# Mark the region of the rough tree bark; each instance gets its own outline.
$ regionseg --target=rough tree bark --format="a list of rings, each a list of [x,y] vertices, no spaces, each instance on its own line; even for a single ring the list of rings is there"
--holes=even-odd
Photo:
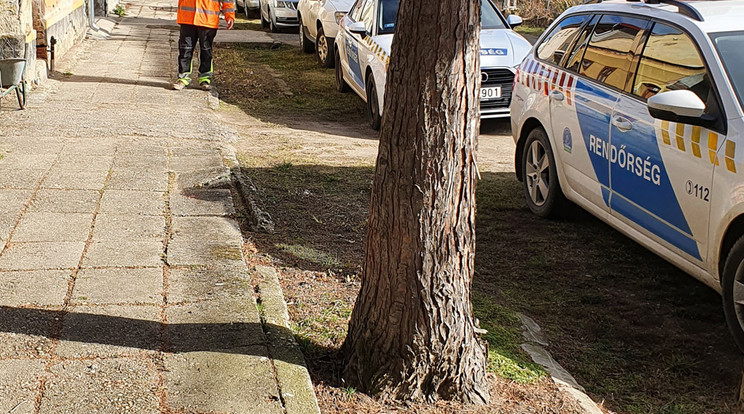
[[[480,0],[401,0],[388,74],[378,157],[371,198],[361,290],[350,321],[348,336],[344,345],[345,361],[344,377],[348,384],[384,399],[427,401],[442,399],[479,403],[488,402],[485,346],[476,334],[470,295],[475,249],[475,149],[479,129],[478,102],[479,73]]]

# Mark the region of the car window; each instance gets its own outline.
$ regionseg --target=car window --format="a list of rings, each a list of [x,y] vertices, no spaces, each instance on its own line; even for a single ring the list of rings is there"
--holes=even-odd
[[[365,1],[363,0],[359,0],[355,2],[353,6],[350,10],[348,14],[351,20],[355,22],[359,21],[360,19],[361,11],[365,3]]]
[[[394,32],[399,4],[399,0],[380,0],[379,4],[378,25],[378,34],[392,34]],[[498,11],[489,0],[482,0],[481,5],[481,29],[504,29],[506,26],[502,17]]]
[[[372,30],[373,23],[374,17],[374,7],[373,9],[374,1],[372,0],[368,0],[364,5],[361,11],[361,15],[359,20],[364,22],[367,32],[371,34]]]
[[[575,42],[570,55],[565,60],[564,66],[568,69],[573,71],[578,72],[581,61],[589,41],[590,37],[593,32],[594,28],[600,17],[599,15],[595,15],[590,22],[583,29]]]
[[[482,0],[481,5],[481,29],[505,29],[506,27],[503,19],[498,11],[491,2],[490,0]]]
[[[399,3],[399,0],[381,0],[379,3],[379,19],[378,34],[390,34],[394,33],[395,24],[396,22]]]
[[[642,54],[632,92],[636,95],[646,99],[658,93],[671,90],[690,90],[694,92],[705,102],[710,92],[710,79],[696,46],[690,37],[679,29],[662,24],[656,23],[651,33]]]
[[[628,82],[632,62],[635,56],[634,52],[639,44],[641,32],[649,25],[648,20],[632,17],[612,15],[604,15],[594,29],[579,68],[579,73],[590,78],[619,89],[623,90]]]
[[[589,19],[590,15],[578,15],[567,17],[555,26],[547,36],[543,40],[537,49],[537,55],[539,59],[555,64],[560,65],[564,58],[573,41],[584,24]]]
[[[713,41],[719,56],[723,63],[724,68],[733,87],[741,107],[744,108],[744,54],[741,53],[744,48],[744,31],[732,32],[717,33],[710,35]]]

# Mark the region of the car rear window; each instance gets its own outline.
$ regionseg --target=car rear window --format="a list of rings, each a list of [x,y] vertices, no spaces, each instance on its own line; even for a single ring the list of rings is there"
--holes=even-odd
[[[537,56],[541,60],[560,65],[568,52],[574,40],[585,23],[589,19],[590,15],[574,15],[566,18],[556,25],[540,44],[537,49]]]

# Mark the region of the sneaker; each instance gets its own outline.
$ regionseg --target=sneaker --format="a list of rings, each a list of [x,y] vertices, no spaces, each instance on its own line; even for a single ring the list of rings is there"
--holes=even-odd
[[[211,84],[208,82],[202,82],[200,85],[201,89],[205,91],[207,91],[211,90]]]
[[[187,87],[188,85],[182,81],[181,80],[177,80],[172,86],[172,89],[175,90],[181,90]]]

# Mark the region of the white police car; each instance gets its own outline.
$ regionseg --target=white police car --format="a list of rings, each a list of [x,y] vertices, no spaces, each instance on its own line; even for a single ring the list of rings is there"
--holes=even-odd
[[[349,12],[340,22],[340,28],[335,42],[336,76],[336,86],[339,91],[346,91],[350,86],[367,104],[371,127],[378,129],[380,124],[387,69],[398,7],[399,0],[357,0]],[[522,36],[509,29],[523,22],[518,16],[510,15],[506,20],[489,0],[482,0],[481,63],[481,118],[508,117],[512,85],[516,68],[532,46]]]
[[[735,1],[699,2],[686,3],[664,0],[665,4],[616,1],[572,7],[560,16],[543,35],[517,72],[511,108],[512,131],[517,144],[516,171],[523,183],[528,206],[536,214],[547,218],[565,208],[569,199],[675,265],[722,293],[726,318],[737,345],[744,350],[744,130],[742,105],[744,98],[744,3]]]
[[[333,45],[339,29],[338,23],[349,10],[355,0],[299,0],[298,5],[299,32],[300,48],[304,53],[311,53],[315,50],[319,66],[331,68],[335,62]]]

